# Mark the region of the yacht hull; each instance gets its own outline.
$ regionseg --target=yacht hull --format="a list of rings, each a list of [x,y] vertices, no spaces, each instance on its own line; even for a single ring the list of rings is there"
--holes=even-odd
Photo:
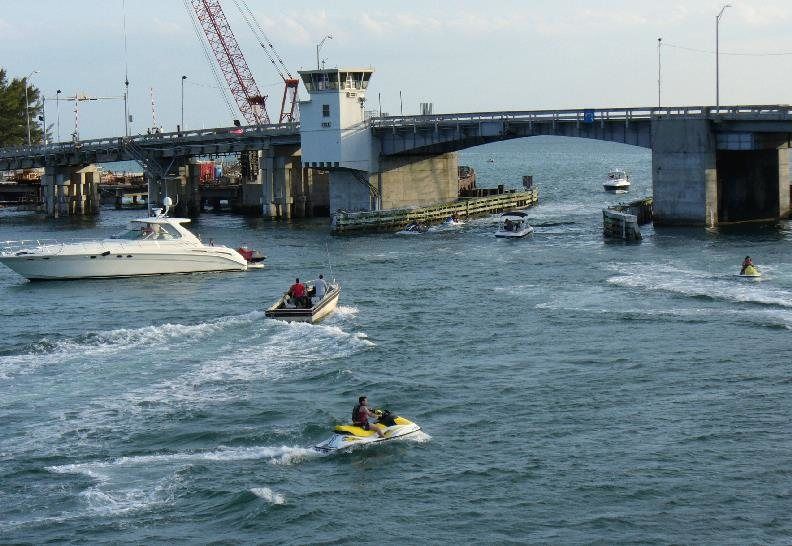
[[[36,254],[0,257],[0,262],[18,274],[31,280],[54,280],[126,277],[218,271],[243,271],[247,269],[246,263],[234,255],[234,251],[209,253],[200,249],[190,249],[179,253],[162,254],[128,251],[112,252],[106,251],[96,254],[58,254],[54,255]]]

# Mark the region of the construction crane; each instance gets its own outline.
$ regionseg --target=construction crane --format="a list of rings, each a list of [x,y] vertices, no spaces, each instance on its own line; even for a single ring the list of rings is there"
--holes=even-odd
[[[246,23],[254,35],[278,74],[284,82],[284,91],[282,99],[279,119],[279,123],[298,121],[299,115],[297,108],[297,101],[299,82],[299,78],[294,78],[278,52],[265,33],[245,0],[234,0],[235,4],[241,13]]]
[[[219,0],[189,0],[197,19],[217,62],[219,68],[225,78],[231,93],[242,115],[249,124],[269,124],[270,120],[266,108],[266,96],[261,94],[237,41],[221,7]]]
[[[266,96],[261,94],[222,9],[219,0],[188,0],[197,18],[197,22],[204,34],[233,97],[243,116],[248,122],[257,124],[270,123],[266,108]],[[285,84],[280,110],[279,123],[292,122],[298,120],[297,101],[299,79],[293,77],[279,54],[264,32],[247,3],[243,0],[234,0],[246,23]],[[215,78],[220,79],[216,73]]]

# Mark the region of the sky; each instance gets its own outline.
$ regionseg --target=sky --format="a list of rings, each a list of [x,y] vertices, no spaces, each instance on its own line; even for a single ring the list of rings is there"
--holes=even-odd
[[[320,54],[327,66],[373,67],[375,71],[368,94],[367,108],[395,114],[417,114],[420,102],[433,102],[435,113],[543,109],[654,106],[658,99],[658,36],[663,38],[661,98],[663,105],[707,105],[715,103],[715,18],[724,2],[707,0],[456,0],[380,0],[372,2],[297,0],[222,0],[224,11],[262,93],[268,94],[269,114],[277,118],[283,84],[239,12],[237,4],[247,3],[259,24],[292,71],[316,67],[316,44],[329,33]],[[80,93],[97,97],[121,97],[126,70],[130,82],[129,108],[134,117],[133,134],[152,126],[152,91],[154,96],[156,122],[164,131],[175,130],[181,115],[181,75],[186,75],[184,90],[184,123],[187,129],[227,126],[240,114],[228,111],[182,0],[3,0],[0,15],[0,65],[13,77],[23,77],[36,69],[31,81],[49,98]],[[720,22],[720,104],[792,104],[792,3],[788,0],[733,0]],[[124,132],[123,100],[109,99],[79,104],[80,138],[119,136]],[[67,140],[75,127],[73,103],[47,101],[47,123],[55,123],[59,109],[61,139]],[[123,29],[126,20],[126,49]]]

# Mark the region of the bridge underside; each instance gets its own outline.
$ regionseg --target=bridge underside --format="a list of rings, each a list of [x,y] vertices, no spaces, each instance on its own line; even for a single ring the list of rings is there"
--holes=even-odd
[[[374,130],[382,156],[401,155],[420,155],[441,154],[460,150],[484,144],[518,138],[546,135],[594,139],[651,148],[651,120],[624,121],[614,121],[600,120],[590,123],[570,121],[548,121],[536,122],[503,120],[471,123],[439,124],[430,126],[396,127],[392,128],[380,127]]]

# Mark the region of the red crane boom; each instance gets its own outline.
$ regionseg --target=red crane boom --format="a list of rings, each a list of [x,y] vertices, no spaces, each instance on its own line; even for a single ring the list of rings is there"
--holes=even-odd
[[[261,94],[222,9],[219,0],[190,0],[191,5],[226,81],[242,115],[249,124],[266,124],[271,123],[266,108],[266,97]]]

